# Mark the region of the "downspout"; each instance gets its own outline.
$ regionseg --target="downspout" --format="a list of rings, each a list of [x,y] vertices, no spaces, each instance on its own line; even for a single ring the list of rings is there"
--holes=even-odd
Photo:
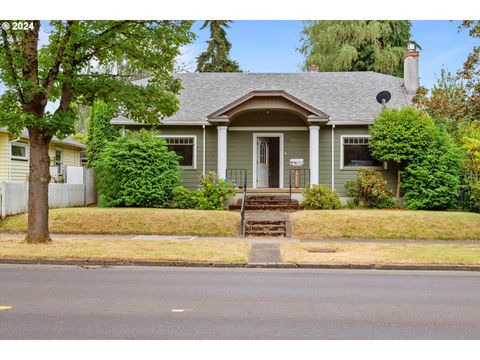
[[[206,146],[206,129],[205,125],[202,125],[202,132],[203,130],[202,139],[202,176],[205,176],[206,174],[206,152],[205,154]]]
[[[335,159],[334,152],[335,148],[334,143],[334,134],[335,124],[332,124],[331,133],[331,186],[332,192],[335,188],[335,173],[334,175],[335,167]]]

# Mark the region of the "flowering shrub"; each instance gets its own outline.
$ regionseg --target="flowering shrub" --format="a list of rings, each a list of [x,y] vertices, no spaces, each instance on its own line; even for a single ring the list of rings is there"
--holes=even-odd
[[[357,180],[348,181],[345,186],[347,190],[347,195],[353,198],[354,205],[363,208],[391,208],[395,207],[395,202],[391,198],[392,192],[386,189],[386,181],[378,171],[361,169],[358,173],[358,177]]]
[[[200,183],[200,188],[195,191],[195,194],[198,201],[198,208],[208,210],[221,210],[225,209],[225,202],[235,195],[235,189],[233,184],[229,181],[225,179],[221,179],[217,178],[216,174],[212,172],[201,178]]]

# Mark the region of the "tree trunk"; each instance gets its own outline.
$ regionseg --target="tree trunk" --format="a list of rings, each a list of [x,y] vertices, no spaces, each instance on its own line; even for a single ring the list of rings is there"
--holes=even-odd
[[[48,151],[49,143],[51,138],[44,135],[42,129],[36,126],[28,126],[30,149],[29,171],[28,218],[28,227],[26,239],[27,243],[42,243],[50,241],[48,225],[48,186],[50,179],[50,159]]]

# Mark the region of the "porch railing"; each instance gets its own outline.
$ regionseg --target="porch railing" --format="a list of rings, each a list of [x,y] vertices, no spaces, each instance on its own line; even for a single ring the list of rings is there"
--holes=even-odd
[[[232,182],[237,188],[242,189],[246,186],[247,170],[248,169],[226,169],[226,179]]]
[[[305,168],[289,168],[289,195],[290,201],[292,198],[292,189],[306,188],[310,186],[310,169]]]

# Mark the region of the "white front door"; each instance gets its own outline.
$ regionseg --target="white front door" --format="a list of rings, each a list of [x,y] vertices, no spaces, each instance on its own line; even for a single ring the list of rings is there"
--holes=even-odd
[[[268,163],[268,141],[264,138],[257,138],[257,187],[268,187],[269,184],[268,179],[269,164]]]

